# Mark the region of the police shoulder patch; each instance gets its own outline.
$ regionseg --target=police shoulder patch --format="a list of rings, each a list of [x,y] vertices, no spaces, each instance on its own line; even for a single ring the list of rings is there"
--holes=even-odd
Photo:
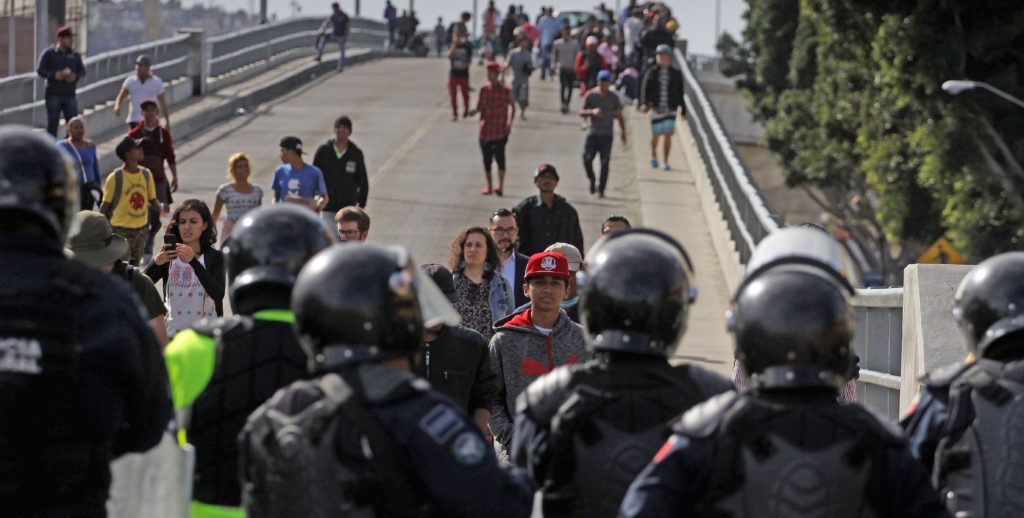
[[[464,425],[462,420],[453,409],[444,404],[436,404],[419,422],[419,426],[436,444],[444,444],[456,434]]]
[[[457,436],[451,445],[450,450],[452,457],[460,464],[464,466],[475,466],[481,464],[484,459],[488,449],[484,441],[478,434],[471,430],[466,430]]]

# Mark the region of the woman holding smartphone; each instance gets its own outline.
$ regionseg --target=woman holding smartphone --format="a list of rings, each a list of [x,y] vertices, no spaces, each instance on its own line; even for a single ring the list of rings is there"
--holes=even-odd
[[[223,315],[222,301],[225,293],[225,273],[222,253],[213,248],[217,232],[209,209],[205,203],[196,199],[189,199],[181,203],[174,212],[166,230],[164,246],[147,267],[145,273],[155,282],[162,279],[165,300],[168,310],[167,321],[168,335],[171,339],[180,331],[190,328],[195,322],[208,317],[218,317]]]

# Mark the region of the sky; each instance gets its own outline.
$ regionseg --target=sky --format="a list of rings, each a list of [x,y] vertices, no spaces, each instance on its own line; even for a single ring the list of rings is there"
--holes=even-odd
[[[736,35],[743,29],[742,14],[745,8],[745,0],[669,0],[665,3],[670,6],[680,25],[679,36],[688,40],[689,52],[699,54],[715,54],[714,45],[716,38],[716,3],[720,4],[721,12],[720,22],[721,30]],[[472,11],[473,0],[412,0],[420,22],[420,30],[427,30],[435,24],[438,16],[443,17],[446,24],[453,20],[457,14],[463,10]],[[294,6],[301,8],[301,14],[329,14],[331,0],[268,0],[269,13],[277,13],[279,19],[292,15]],[[531,18],[535,18],[541,5],[551,5],[557,9],[593,9],[602,0],[513,0],[517,5],[522,4]],[[203,0],[201,3],[218,5],[228,10],[249,9],[259,5],[259,0]],[[384,0],[361,0],[361,14],[366,17],[382,18]],[[356,0],[338,0],[344,10],[350,14],[354,12]],[[399,10],[408,8],[411,0],[391,0]],[[510,2],[505,0],[496,0],[496,5],[504,14]],[[611,9],[616,8],[617,0],[604,0]],[[486,0],[479,0],[480,11],[486,6]],[[619,0],[623,6],[628,4],[628,0]]]

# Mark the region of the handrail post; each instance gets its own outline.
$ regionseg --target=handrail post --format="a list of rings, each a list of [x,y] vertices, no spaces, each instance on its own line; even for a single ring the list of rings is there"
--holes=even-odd
[[[179,34],[188,34],[189,38],[184,43],[187,49],[188,56],[187,67],[187,74],[190,78],[192,82],[192,96],[198,96],[202,95],[206,92],[209,70],[209,66],[205,30],[200,28],[183,28],[178,31]]]

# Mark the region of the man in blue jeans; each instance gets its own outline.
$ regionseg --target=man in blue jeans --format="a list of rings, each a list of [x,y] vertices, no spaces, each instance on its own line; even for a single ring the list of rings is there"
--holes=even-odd
[[[589,121],[588,133],[585,141],[583,155],[583,164],[590,183],[590,194],[597,193],[600,198],[604,198],[608,175],[614,132],[614,120],[618,121],[623,146],[628,142],[622,110],[622,105],[618,95],[610,90],[612,79],[611,73],[604,69],[597,74],[598,88],[590,91],[585,95],[580,115]],[[595,185],[596,178],[593,168],[593,159],[600,154],[600,174],[599,183]]]
[[[38,60],[37,74],[46,79],[44,95],[47,114],[47,132],[56,138],[61,114],[62,112],[66,121],[78,114],[76,91],[76,84],[86,73],[81,55],[72,49],[73,33],[70,27],[64,26],[57,29],[57,43],[43,52]]]
[[[331,37],[337,40],[339,48],[339,54],[337,70],[339,72],[343,71],[345,60],[345,47],[350,29],[350,19],[348,15],[342,11],[339,4],[336,2],[332,4],[333,14],[323,22],[320,28],[321,37],[318,42],[316,61],[320,62],[327,42],[326,29],[331,26]]]

